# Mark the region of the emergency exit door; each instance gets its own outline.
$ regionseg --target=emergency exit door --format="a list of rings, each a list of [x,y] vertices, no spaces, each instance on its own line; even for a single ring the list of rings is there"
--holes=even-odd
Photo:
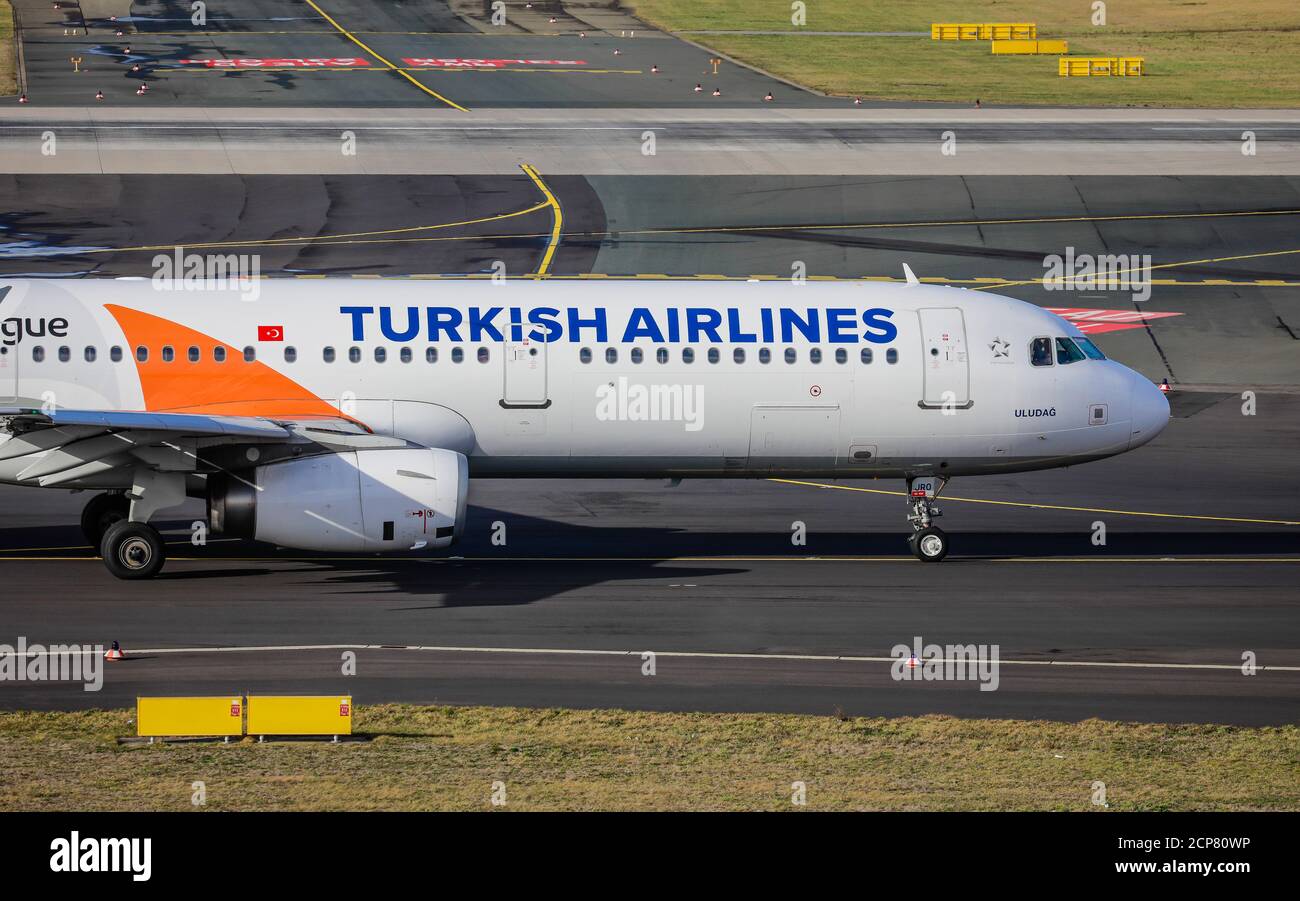
[[[504,345],[504,379],[501,406],[508,408],[549,408],[547,377],[547,346],[545,341],[525,339],[520,341],[507,341]]]
[[[923,398],[921,402],[922,407],[940,409],[946,406],[964,409],[972,406],[969,384],[969,360],[963,314],[958,308],[930,308],[918,310],[921,325],[924,377]]]

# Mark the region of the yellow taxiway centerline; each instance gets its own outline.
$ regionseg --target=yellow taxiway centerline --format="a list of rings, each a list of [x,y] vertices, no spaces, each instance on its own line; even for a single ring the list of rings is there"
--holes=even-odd
[[[534,276],[546,276],[561,239],[563,220],[562,208],[554,195],[541,177],[535,167],[525,163],[521,164],[521,168],[530,178],[546,198],[547,204],[553,209],[553,222],[548,244],[542,260]]]
[[[1270,525],[1300,526],[1300,521],[1293,521],[1154,512],[1085,507],[958,497],[943,495],[940,499],[944,501],[964,502],[1025,508],[1133,516]],[[908,492],[880,489],[874,489],[798,480],[773,478],[766,481],[799,486],[906,497]]]
[[[466,108],[452,101],[418,81],[407,72],[400,69],[384,57],[372,49],[340,24],[327,13],[313,0],[306,0],[306,3],[335,28],[338,32],[384,64],[390,70],[395,72],[410,82],[422,91],[449,106],[460,111],[469,112]]]

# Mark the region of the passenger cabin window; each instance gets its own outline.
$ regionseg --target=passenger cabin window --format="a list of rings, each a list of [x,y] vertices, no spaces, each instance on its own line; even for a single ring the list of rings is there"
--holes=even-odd
[[[1031,343],[1030,354],[1031,365],[1040,367],[1053,365],[1051,338],[1041,337],[1033,339]]]
[[[60,346],[58,350],[58,358],[60,362],[69,362],[71,357],[71,352],[69,346]]]
[[[452,349],[451,356],[452,362],[458,364],[462,362],[464,358],[464,350],[460,347],[455,347]]]
[[[43,362],[45,355],[44,347],[38,345],[33,347],[32,352],[32,358],[34,362]]]
[[[873,360],[873,352],[871,348],[862,348],[860,354],[860,359],[862,364],[871,364]]]
[[[138,362],[147,362],[149,354],[147,346],[141,345],[136,347],[135,355]]]
[[[200,349],[196,346],[190,346],[187,351],[187,358],[190,363],[198,363],[200,359]]]
[[[643,362],[644,354],[642,349],[638,347],[633,347],[630,352],[630,359],[633,364],[639,364]]]
[[[119,346],[112,346],[110,349],[110,360],[113,362],[119,362],[122,360],[123,356],[122,348]]]
[[[386,348],[382,347],[376,347],[374,350],[374,359],[376,363],[382,363],[386,362],[387,354]]]
[[[661,364],[665,364],[669,362],[669,351],[665,348],[660,347],[656,351],[656,361]]]
[[[489,362],[490,354],[488,347],[479,347],[476,356],[479,363],[485,363]]]
[[[325,363],[331,363],[335,361],[336,357],[336,353],[333,347],[327,346],[323,348],[322,356]]]
[[[1064,365],[1084,360],[1086,356],[1069,338],[1055,338],[1057,364]]]
[[[720,351],[715,347],[710,347],[707,352],[707,358],[709,363],[714,364],[718,363],[720,360]]]
[[[399,355],[400,361],[403,363],[412,363],[413,355],[411,348],[404,345],[400,350]]]
[[[426,362],[432,364],[436,363],[438,358],[438,352],[436,347],[429,346],[426,350]]]
[[[227,357],[226,348],[223,346],[215,346],[213,349],[213,360],[218,363],[224,363]]]
[[[809,354],[809,361],[814,364],[820,364],[822,360],[822,352],[820,348],[815,347],[810,349]]]
[[[86,346],[84,352],[84,357],[86,362],[94,362],[97,355],[96,349],[92,346]]]
[[[792,364],[796,362],[797,358],[797,352],[792,348],[787,348],[784,353],[784,359],[787,364]]]
[[[590,348],[584,347],[580,349],[579,356],[580,363],[589,364],[592,360],[592,352]]]
[[[175,352],[173,347],[169,345],[165,345],[162,349],[161,356],[163,362],[169,363],[174,361],[175,357]]]
[[[889,348],[886,352],[886,362],[891,365],[898,363],[898,351],[894,348]]]
[[[610,347],[606,349],[605,356],[606,363],[613,364],[617,363],[618,357],[617,349]]]
[[[693,363],[695,356],[693,348],[684,348],[682,351],[682,361],[685,363]]]
[[[847,362],[848,356],[847,350],[843,348],[837,348],[835,352],[835,359],[837,364],[843,364]]]
[[[252,346],[246,346],[243,350],[243,360],[248,363],[254,362],[256,359],[256,349]]]
[[[295,363],[297,354],[295,346],[293,346],[286,346],[283,351],[285,363]]]
[[[759,350],[759,362],[762,364],[769,364],[771,359],[771,353],[769,348],[764,347]]]
[[[349,361],[352,363],[358,363],[361,361],[362,353],[359,347],[354,346],[349,348],[348,355]]]
[[[733,359],[736,364],[743,364],[745,361],[745,351],[741,348],[735,348],[733,352]]]

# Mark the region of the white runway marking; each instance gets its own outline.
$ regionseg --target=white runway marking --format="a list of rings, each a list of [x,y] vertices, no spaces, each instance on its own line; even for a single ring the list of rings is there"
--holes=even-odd
[[[581,656],[638,656],[653,652],[657,657],[735,660],[787,660],[829,662],[872,662],[895,663],[899,658],[887,656],[831,655],[726,652],[580,649],[444,646],[351,644],[328,644],[324,645],[292,645],[125,649],[128,655],[159,654],[248,653],[361,650],[412,651],[455,653]],[[1002,660],[998,663],[1007,665],[1194,670],[1241,670],[1240,663],[1175,663],[1128,661],[1028,660]],[[1300,666],[1289,666],[1256,664],[1256,671],[1300,672]],[[958,662],[952,659],[935,662]]]

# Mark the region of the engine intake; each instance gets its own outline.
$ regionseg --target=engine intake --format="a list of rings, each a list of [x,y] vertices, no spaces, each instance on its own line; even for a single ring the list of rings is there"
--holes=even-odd
[[[399,448],[360,450],[296,458],[271,463],[240,473],[221,473],[208,476],[208,518],[212,532],[233,537],[251,538],[297,549],[339,552],[374,552],[445,548],[457,541],[463,529],[468,491],[468,463],[465,455],[445,449]]]

